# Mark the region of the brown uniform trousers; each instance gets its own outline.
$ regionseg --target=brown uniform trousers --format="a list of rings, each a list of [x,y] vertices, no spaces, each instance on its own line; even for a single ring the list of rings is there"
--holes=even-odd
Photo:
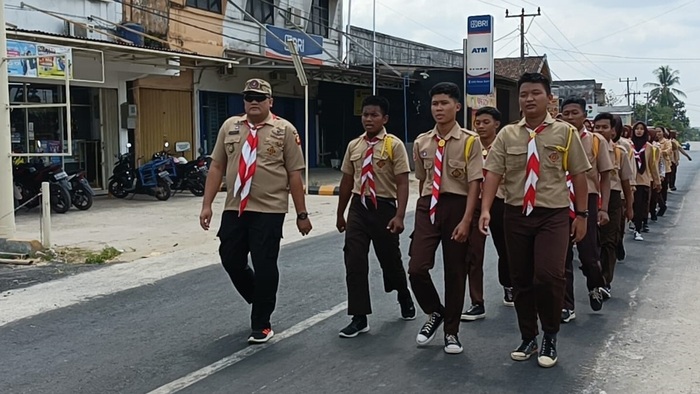
[[[623,201],[621,196],[621,192],[616,190],[611,190],[608,208],[609,223],[599,228],[601,247],[601,263],[603,275],[606,283],[610,285],[613,280],[615,267],[617,260],[617,247],[624,233]],[[620,224],[620,223],[622,223],[622,230]]]
[[[529,340],[538,336],[538,315],[542,325],[542,330],[547,334],[554,334],[558,333],[566,283],[565,262],[570,231],[568,208],[535,208],[528,217],[523,214],[521,206],[505,205],[504,224],[510,270],[514,290],[515,304],[519,326],[523,340]]]
[[[597,221],[598,209],[598,194],[588,194],[588,207],[589,215],[587,219],[587,231],[585,236],[581,241],[577,243],[577,251],[584,275],[587,280],[587,287],[589,291],[595,288],[606,286],[602,271],[600,261],[600,245]],[[566,260],[566,290],[564,302],[564,308],[571,310],[575,309],[574,294],[573,242],[569,242]]]
[[[507,255],[507,250],[504,229],[504,214],[505,204],[504,199],[496,197],[493,202],[492,207],[490,212],[491,216],[491,220],[489,227],[495,248],[496,248],[498,255],[498,271],[499,283],[504,287],[512,288],[512,283]]]
[[[461,314],[464,303],[467,272],[468,243],[460,243],[451,239],[452,233],[463,217],[466,209],[466,196],[445,193],[440,195],[434,224],[430,222],[429,211],[431,196],[423,196],[418,200],[415,212],[415,224],[409,253],[410,257],[408,273],[412,289],[423,312],[427,314],[438,312],[444,317],[444,333],[458,335]],[[441,303],[439,294],[431,278],[430,271],[435,266],[435,253],[439,244],[442,244],[445,287],[445,305]]]
[[[669,188],[675,188],[676,186],[676,180],[678,164],[674,163],[672,163],[671,168],[671,172],[666,174],[666,176],[668,180],[668,184]]]
[[[643,185],[635,185],[636,189],[634,195],[634,200],[633,204],[634,216],[635,230],[641,233],[643,224],[645,223],[649,215],[650,199],[650,187]]]
[[[387,225],[396,213],[395,201],[378,197],[377,209],[367,197],[367,209],[362,205],[360,196],[353,195],[349,209],[345,235],[344,256],[348,297],[348,315],[367,315],[372,313],[370,298],[369,281],[369,260],[368,255],[371,242],[383,273],[384,290],[388,293],[397,289],[400,299],[410,297],[407,284],[406,273],[403,266],[398,234],[394,234],[387,230]]]
[[[483,271],[485,249],[486,237],[479,229],[480,209],[475,209],[467,242],[468,246],[467,259],[467,274],[469,290],[469,294],[472,305],[484,305],[483,291],[483,283],[484,269]],[[481,207],[481,199],[477,203],[477,207]]]

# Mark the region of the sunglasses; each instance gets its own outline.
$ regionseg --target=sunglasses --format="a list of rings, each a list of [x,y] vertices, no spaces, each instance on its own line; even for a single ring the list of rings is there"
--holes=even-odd
[[[258,93],[247,93],[249,94],[245,94],[243,98],[247,102],[262,102],[268,99],[270,97],[266,95]]]

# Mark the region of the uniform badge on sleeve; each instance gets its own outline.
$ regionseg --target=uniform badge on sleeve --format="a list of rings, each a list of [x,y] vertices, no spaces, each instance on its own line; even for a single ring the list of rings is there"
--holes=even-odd
[[[301,145],[301,140],[299,134],[295,134],[295,141],[297,145]]]

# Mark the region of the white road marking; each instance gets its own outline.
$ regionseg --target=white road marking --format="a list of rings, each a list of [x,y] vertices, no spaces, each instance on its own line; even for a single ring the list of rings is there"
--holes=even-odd
[[[331,317],[347,308],[347,302],[343,302],[326,311],[322,312],[307,319],[274,336],[267,343],[260,345],[252,345],[205,367],[191,373],[181,378],[160,387],[147,394],[168,394],[175,393],[193,385],[220,371],[240,362],[253,355],[283,340],[291,337],[306,330],[319,323]]]

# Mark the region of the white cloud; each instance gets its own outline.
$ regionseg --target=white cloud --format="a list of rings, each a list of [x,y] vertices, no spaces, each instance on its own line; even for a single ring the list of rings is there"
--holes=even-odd
[[[627,88],[617,78],[637,77],[638,81],[632,88],[644,92],[643,83],[655,80],[652,71],[660,65],[668,65],[681,72],[681,89],[689,93],[686,101],[691,124],[700,126],[700,27],[700,0],[588,0],[584,1],[530,0],[376,0],[376,31],[448,49],[460,48],[466,33],[466,18],[471,15],[490,14],[495,17],[495,38],[501,37],[519,27],[519,18],[505,18],[505,10],[509,9],[511,15],[519,13],[524,6],[526,13],[536,13],[537,3],[544,14],[534,19],[526,37],[533,46],[529,53],[547,54],[552,70],[563,79],[594,78],[620,95]],[[372,0],[352,0],[352,24],[372,29]],[[514,34],[496,43],[496,57],[515,56],[519,54],[519,38]],[[645,59],[626,59],[592,54],[611,55]],[[664,58],[670,60],[653,60],[647,58]],[[532,19],[526,18],[526,28]],[[582,56],[577,50],[591,55]],[[693,61],[681,60],[689,58],[697,59]]]

